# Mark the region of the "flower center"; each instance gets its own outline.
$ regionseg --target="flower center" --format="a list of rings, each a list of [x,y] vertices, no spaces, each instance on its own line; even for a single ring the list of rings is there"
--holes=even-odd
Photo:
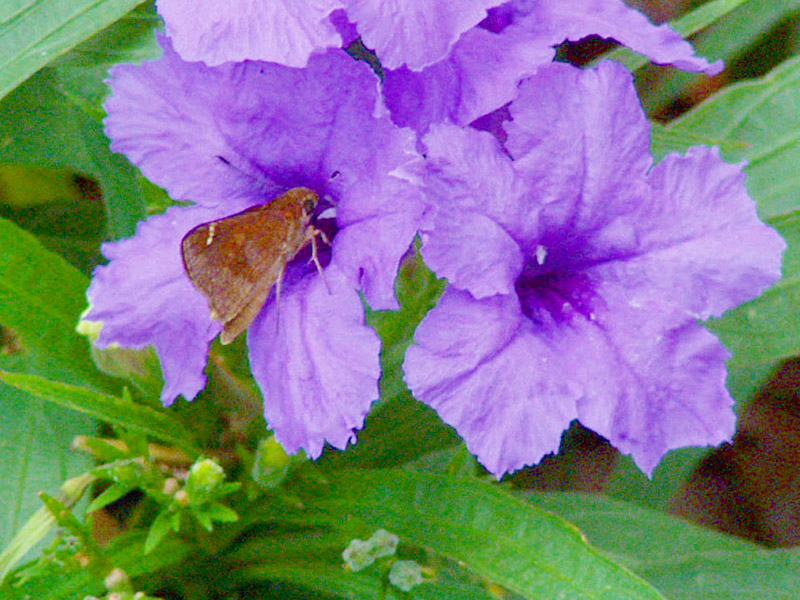
[[[591,278],[583,272],[564,269],[545,271],[541,269],[543,252],[539,251],[534,256],[515,283],[515,287],[523,314],[538,325],[567,323],[578,316],[591,320],[595,319],[594,307],[599,299],[592,286]]]

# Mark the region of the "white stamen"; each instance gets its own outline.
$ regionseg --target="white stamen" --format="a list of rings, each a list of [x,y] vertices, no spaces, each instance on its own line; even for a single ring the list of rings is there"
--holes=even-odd
[[[540,266],[544,264],[547,254],[547,249],[541,244],[536,247],[535,253],[537,264]]]

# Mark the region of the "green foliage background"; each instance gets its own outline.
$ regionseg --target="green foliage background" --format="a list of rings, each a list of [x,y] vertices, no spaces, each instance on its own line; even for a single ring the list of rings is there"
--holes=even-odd
[[[75,435],[95,435],[110,424],[128,442],[128,453],[96,444],[94,454],[112,466],[131,458],[137,448],[147,455],[145,437],[194,459],[217,448],[214,430],[221,407],[210,390],[193,403],[164,411],[157,400],[162,380],[152,352],[94,351],[77,329],[91,270],[100,261],[99,242],[133,235],[140,220],[171,202],[120,155],[111,154],[102,127],[105,73],[115,63],[141,61],[159,54],[152,32],[161,25],[151,3],[134,0],[7,0],[0,4],[0,323],[3,333],[0,361],[0,549],[0,598],[66,599],[106,593],[102,580],[112,566],[123,569],[148,595],[170,588],[188,598],[235,597],[426,598],[659,599],[796,598],[800,580],[796,551],[769,550],[679,521],[663,512],[667,503],[703,455],[703,449],[680,450],[667,457],[650,482],[624,460],[609,484],[609,496],[523,493],[485,478],[460,445],[458,437],[405,389],[399,367],[416,325],[434,304],[443,287],[419,261],[408,261],[397,284],[403,311],[369,315],[384,341],[382,395],[354,449],[326,455],[317,464],[289,460],[272,485],[256,485],[248,469],[234,467],[228,477],[243,485],[195,510],[199,524],[211,523],[213,533],[184,523],[178,536],[165,525],[159,543],[147,554],[149,521],[130,528],[105,548],[90,547],[88,568],[58,568],[54,561],[35,562],[45,534],[55,526],[84,543],[85,525],[43,510],[38,491],[56,496],[65,480],[80,478],[62,500],[79,497],[98,473],[92,460],[68,448]],[[795,57],[800,1],[713,0],[675,23],[705,57],[724,59],[738,78],[679,119],[653,126],[653,148],[657,157],[698,144],[718,145],[729,162],[747,161],[748,187],[762,214],[788,241],[783,280],[759,298],[708,324],[733,352],[728,386],[744,402],[780,360],[800,354],[800,168],[800,57]],[[385,569],[378,566],[356,574],[342,568],[341,551],[355,538],[365,539],[382,527],[400,536],[400,554],[427,566],[436,575],[407,594],[387,586]],[[612,54],[636,70],[644,105],[652,116],[691,92],[698,76],[650,68],[628,51]],[[245,368],[241,344],[216,349],[223,368],[210,374],[239,393],[250,438],[266,436],[263,419],[247,412],[260,402]],[[244,465],[255,460],[252,447],[237,450]],[[116,480],[118,496],[137,486]],[[143,487],[149,482],[146,470],[135,474]],[[226,510],[236,511],[239,519],[231,523]]]

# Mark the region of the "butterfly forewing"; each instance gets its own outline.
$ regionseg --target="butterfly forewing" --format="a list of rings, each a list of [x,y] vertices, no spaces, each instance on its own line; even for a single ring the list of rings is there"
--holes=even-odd
[[[212,317],[224,324],[222,343],[229,343],[250,324],[260,310],[287,264],[310,239],[308,233],[310,214],[306,209],[316,205],[317,196],[305,188],[296,188],[277,198],[269,204],[258,206],[224,219],[200,225],[189,232],[182,240],[181,247],[186,271],[193,283],[208,299],[212,312]]]

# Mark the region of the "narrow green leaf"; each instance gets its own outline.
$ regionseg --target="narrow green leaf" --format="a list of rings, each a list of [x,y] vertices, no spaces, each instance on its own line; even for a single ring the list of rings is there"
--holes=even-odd
[[[0,99],[43,66],[106,27],[140,4],[144,0],[5,0],[0,5]]]
[[[56,519],[50,510],[46,507],[42,507],[32,516],[13,538],[0,555],[0,585],[4,581],[6,576],[18,561],[33,547],[43,539],[55,525]],[[68,506],[72,506],[83,494],[88,487],[94,481],[94,477],[88,473],[65,482],[61,488],[63,502]]]
[[[108,229],[114,239],[134,234],[136,223],[145,216],[145,200],[144,181],[123,156],[111,153],[108,140],[104,135],[101,121],[104,115],[102,103],[109,90],[104,81],[111,66],[119,62],[136,62],[159,55],[161,51],[152,32],[159,21],[151,7],[136,10],[42,70],[0,102],[0,162],[51,168],[57,167],[76,171],[95,179],[101,186],[108,219]]]
[[[785,53],[790,48],[780,48],[781,43],[791,38],[778,30],[781,23],[793,18],[793,14],[800,9],[800,0],[749,0],[694,37],[693,42],[695,49],[700,55],[715,59],[720,58],[726,61],[725,77],[735,80],[748,79],[762,75],[775,65],[789,57]],[[640,97],[647,113],[651,115],[662,113],[676,100],[691,100],[694,94],[692,88],[702,84],[705,75],[675,70],[660,70],[648,67],[637,72],[637,86],[640,92]],[[766,46],[766,38],[771,35],[771,45],[767,52],[761,52],[761,48]]]
[[[548,600],[553,598],[626,600],[662,598],[654,589],[622,567],[608,560],[586,544],[579,531],[560,519],[546,512],[534,509],[498,486],[473,480],[464,481],[430,474],[391,470],[341,473],[330,475],[330,488],[323,494],[317,493],[305,499],[310,509],[327,515],[332,526],[361,525],[362,533],[370,533],[376,529],[383,528],[400,536],[401,544],[412,544],[463,564],[488,583],[497,584],[526,598]]]
[[[670,23],[671,27],[677,31],[684,37],[688,37],[706,28],[730,13],[750,0],[713,0],[696,8],[682,17]],[[639,69],[649,63],[648,58],[625,47],[621,47],[601,56],[601,59],[612,59],[622,63],[632,71]]]
[[[233,509],[215,501],[208,507],[203,509],[203,513],[209,517],[213,521],[224,523],[231,523],[239,520],[238,514]]]
[[[200,454],[192,436],[176,419],[145,406],[130,402],[118,397],[92,391],[88,389],[52,381],[33,375],[17,374],[0,371],[0,381],[48,401],[92,416],[108,423],[155,437],[183,449],[193,456]]]
[[[669,600],[739,600],[743,599],[774,600],[794,600],[800,585],[800,555],[794,550],[767,550],[737,538],[721,534],[668,515],[631,504],[593,495],[552,493],[527,495],[530,504],[560,515],[579,526],[595,546],[604,550],[655,585]]]
[[[185,564],[191,553],[191,548],[185,543],[174,537],[163,541],[158,551],[147,555],[143,553],[145,534],[139,531],[121,535],[106,548],[106,554],[110,562],[123,570],[132,578],[139,578],[150,588],[156,588],[159,574],[174,580],[174,573],[179,570],[179,565]],[[49,577],[33,579],[21,585],[12,587],[8,582],[0,587],[0,597],[4,600],[71,600],[84,598],[88,595],[101,596],[106,593],[103,582],[93,577],[87,569],[65,570],[54,565]]]
[[[672,27],[682,35],[686,37],[693,35],[715,23],[738,8],[750,0],[713,0],[713,1],[702,4],[690,12],[671,23]]]
[[[120,484],[113,484],[92,500],[85,512],[90,513],[96,511],[112,503],[121,498],[132,490],[132,488],[126,485]]]
[[[167,508],[163,508],[155,518],[148,532],[144,545],[143,551],[145,555],[150,554],[165,538],[170,530],[178,531],[179,521],[176,513],[171,512]]]
[[[19,353],[26,358],[26,369],[51,378],[80,384],[99,389],[108,389],[113,385],[111,380],[97,371],[90,357],[89,345],[86,339],[75,332],[79,316],[86,306],[85,292],[88,280],[62,259],[44,248],[34,237],[7,220],[0,219],[0,324],[13,330],[18,337]]]
[[[800,56],[784,63],[765,77],[732,85],[673,123],[666,129],[667,139],[660,130],[655,130],[654,149],[658,156],[674,150],[682,151],[696,143],[694,139],[699,136],[721,146],[725,159],[732,162],[747,160],[747,188],[758,202],[761,216],[768,219],[787,214],[800,209],[800,170],[796,169],[800,161]]]

